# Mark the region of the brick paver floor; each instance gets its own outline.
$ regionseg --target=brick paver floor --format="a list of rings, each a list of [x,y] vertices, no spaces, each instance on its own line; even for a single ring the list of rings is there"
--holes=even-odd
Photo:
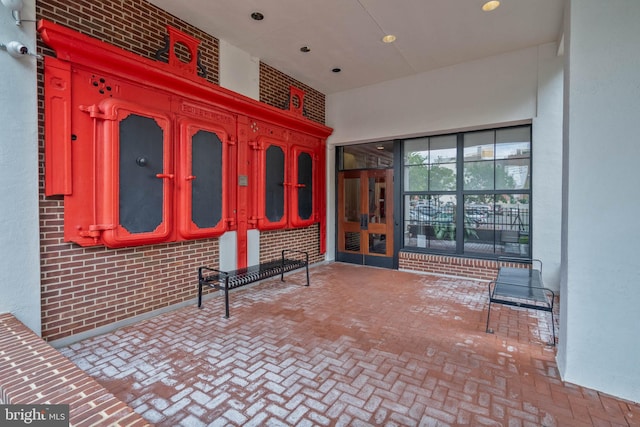
[[[190,306],[60,349],[68,357],[153,424],[161,426],[436,426],[459,425],[503,426],[640,426],[640,406],[561,381],[555,361],[555,349],[546,345],[551,335],[549,314],[498,306],[491,310],[494,334],[485,333],[487,302],[486,283],[464,279],[424,275],[331,262],[311,269],[311,287],[304,287],[304,271],[288,275],[286,284],[272,279],[231,294],[231,319],[224,319],[222,299],[218,294],[205,302],[203,310]]]

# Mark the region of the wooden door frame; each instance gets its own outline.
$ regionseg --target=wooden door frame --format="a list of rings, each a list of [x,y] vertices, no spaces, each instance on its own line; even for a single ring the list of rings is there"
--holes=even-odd
[[[337,196],[336,205],[337,209],[336,220],[336,260],[368,265],[372,265],[389,268],[393,268],[395,255],[394,234],[394,190],[393,169],[368,169],[364,170],[337,171]],[[343,220],[344,207],[344,178],[360,178],[360,216],[366,215],[367,229],[362,229],[360,224],[353,222],[347,222]],[[369,180],[373,177],[385,177],[384,215],[385,222],[373,221],[369,211]],[[386,243],[386,254],[369,253],[369,234],[380,234],[385,235]],[[360,253],[344,251],[346,231],[360,232]]]

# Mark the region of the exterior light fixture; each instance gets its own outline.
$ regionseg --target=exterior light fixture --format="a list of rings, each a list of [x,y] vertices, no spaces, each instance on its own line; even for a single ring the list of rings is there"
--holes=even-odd
[[[12,11],[12,15],[15,20],[16,25],[19,26],[21,25],[21,21],[20,14],[23,8],[23,0],[1,0],[2,4],[6,7]]]
[[[304,53],[306,53],[310,52],[311,49],[308,46],[304,46],[300,48],[300,51]]]
[[[500,5],[500,1],[498,0],[489,0],[491,1],[487,1],[482,7],[482,10],[486,12],[492,11],[499,7]]]
[[[385,35],[382,39],[383,42],[386,43],[392,43],[396,40],[396,36],[391,34],[387,35]]]
[[[250,14],[251,18],[257,21],[260,21],[264,19],[264,15],[262,13],[258,12],[254,12]]]
[[[335,67],[337,68],[333,68],[332,71],[333,73],[337,73],[341,72],[341,68]]]

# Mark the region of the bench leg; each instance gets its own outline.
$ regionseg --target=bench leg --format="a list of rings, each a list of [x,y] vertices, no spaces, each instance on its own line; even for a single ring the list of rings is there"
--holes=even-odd
[[[229,279],[227,275],[225,278],[225,318],[229,319]]]
[[[488,309],[487,319],[485,332],[488,333],[493,333],[493,330],[489,329],[490,314],[491,306],[491,295],[492,297],[491,289],[491,285],[495,282],[490,282],[488,285],[489,304]]]
[[[553,311],[553,306],[550,312],[551,314],[551,320],[552,338],[553,341],[552,341],[551,345],[554,346],[556,345],[555,328],[554,318]]]
[[[486,328],[486,333],[493,333],[493,330],[489,329],[490,315],[491,304],[491,300],[489,300],[489,304],[487,317]]]
[[[306,265],[305,263],[306,273],[306,286],[309,286],[310,282],[309,277],[308,257],[307,255]]]
[[[203,272],[203,267],[198,268],[198,308],[202,308],[202,299],[203,275],[202,270]]]

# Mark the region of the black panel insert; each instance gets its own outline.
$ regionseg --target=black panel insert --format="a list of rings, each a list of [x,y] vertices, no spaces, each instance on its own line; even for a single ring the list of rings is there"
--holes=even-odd
[[[266,185],[265,210],[266,216],[269,221],[274,222],[281,220],[284,214],[284,152],[280,147],[273,145],[266,150],[266,174],[265,181]]]
[[[300,219],[308,219],[311,217],[313,208],[312,167],[312,158],[310,154],[306,153],[300,153],[297,160],[298,162],[298,184],[303,185],[298,188],[298,215]]]
[[[192,138],[192,175],[196,177],[192,182],[192,221],[200,228],[208,228],[215,227],[220,221],[222,217],[222,143],[217,134],[200,129]]]
[[[120,155],[119,162],[119,221],[121,226],[131,233],[142,233],[154,231],[163,221],[163,180],[155,176],[163,172],[163,130],[153,118],[132,114],[120,121],[119,132]]]

